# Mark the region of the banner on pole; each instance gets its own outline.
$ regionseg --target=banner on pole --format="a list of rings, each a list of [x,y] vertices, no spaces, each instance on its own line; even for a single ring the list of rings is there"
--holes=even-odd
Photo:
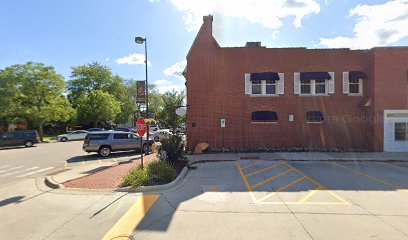
[[[146,94],[145,87],[145,81],[138,81],[136,82],[137,94],[136,103],[145,103],[145,96],[146,98],[145,92]]]

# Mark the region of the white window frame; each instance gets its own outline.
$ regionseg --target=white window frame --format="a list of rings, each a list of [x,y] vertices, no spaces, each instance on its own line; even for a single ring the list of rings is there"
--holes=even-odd
[[[302,93],[301,86],[304,85],[300,79],[300,72],[295,72],[294,75],[294,92],[296,95],[303,96],[329,96],[330,94],[334,94],[335,90],[334,89],[335,87],[334,72],[329,72],[331,79],[325,79],[325,93],[316,93],[316,80],[311,78],[310,83],[310,93]]]
[[[276,97],[284,94],[284,73],[279,73],[280,80],[275,80],[273,84],[267,84],[267,80],[261,80],[261,94],[253,94],[252,91],[253,82],[250,79],[250,74],[246,72],[245,77],[245,94],[250,96],[253,97]],[[268,85],[274,85],[275,87],[275,93],[273,94],[267,94],[266,91],[266,86]]]
[[[329,81],[327,80],[326,79],[324,83],[325,85],[325,92],[323,93],[316,93],[316,89],[317,83],[316,85],[316,80],[312,79],[310,81],[310,93],[302,93],[301,90],[302,89],[301,86],[307,84],[302,84],[301,80],[300,83],[300,95],[303,96],[327,96],[329,95],[328,91],[329,85]]]
[[[363,81],[364,80],[360,79],[359,78],[358,83],[351,83],[350,79],[349,81],[349,91],[348,95],[351,96],[362,96],[363,94]],[[352,93],[350,92],[351,88],[350,87],[353,84],[358,85],[359,87],[359,92],[357,93]]]
[[[265,88],[264,84],[264,80],[260,80],[260,82],[261,83],[258,83],[254,84],[255,81],[258,82],[259,82],[259,80],[254,80],[252,81],[251,82],[251,95],[257,96],[262,95],[264,95],[264,88]],[[259,93],[253,93],[253,89],[254,89],[253,87],[254,85],[262,87],[261,88],[261,92]]]

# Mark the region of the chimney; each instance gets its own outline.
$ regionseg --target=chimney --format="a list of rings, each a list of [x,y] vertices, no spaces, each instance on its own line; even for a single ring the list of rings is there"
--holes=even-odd
[[[207,16],[203,16],[203,22],[206,23],[212,24],[213,20],[213,16],[211,14]]]

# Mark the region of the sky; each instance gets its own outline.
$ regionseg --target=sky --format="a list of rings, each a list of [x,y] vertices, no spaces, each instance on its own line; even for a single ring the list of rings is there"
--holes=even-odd
[[[15,64],[23,64],[28,61],[40,62],[55,67],[57,73],[62,74],[66,81],[70,79],[71,67],[97,61],[109,67],[113,73],[128,79],[145,80],[145,45],[135,44],[134,37],[139,36],[147,39],[148,73],[148,81],[157,85],[160,92],[172,90],[183,91],[185,80],[181,75],[186,63],[186,56],[202,23],[202,17],[211,13],[214,17],[213,26],[214,36],[222,47],[231,47],[244,46],[247,41],[261,41],[263,46],[273,48],[290,47],[367,49],[378,46],[408,46],[408,0],[371,0],[367,1],[345,0],[185,0],[72,0],[66,1],[44,0],[40,1],[20,0],[0,0],[0,69]]]

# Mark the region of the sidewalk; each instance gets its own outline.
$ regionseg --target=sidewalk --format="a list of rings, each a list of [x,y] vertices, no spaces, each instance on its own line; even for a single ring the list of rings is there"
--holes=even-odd
[[[123,176],[131,169],[139,165],[141,161],[140,162],[140,158],[131,161],[118,163],[90,164],[88,165],[76,166],[68,168],[69,169],[58,174],[51,176],[53,181],[57,183],[61,184],[66,188],[96,189],[112,189],[120,187],[122,180]],[[144,157],[144,163],[148,163],[157,159],[156,154],[151,154]]]
[[[332,161],[336,160],[341,161],[408,161],[408,152],[401,153],[379,152],[263,152],[261,153],[221,153],[213,154],[189,155],[188,158],[191,161],[198,161],[202,160],[206,161],[229,160],[255,159],[272,160],[302,161],[309,161],[313,160],[320,161]]]

